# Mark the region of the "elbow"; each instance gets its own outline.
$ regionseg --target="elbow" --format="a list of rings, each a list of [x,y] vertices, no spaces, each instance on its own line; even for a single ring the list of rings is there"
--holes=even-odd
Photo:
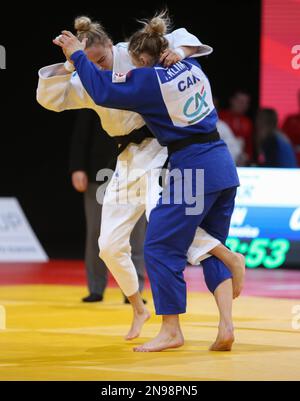
[[[60,112],[62,111],[58,105],[51,101],[51,99],[47,98],[48,97],[42,94],[37,91],[36,98],[38,104],[40,105],[44,108],[48,110],[56,112]]]
[[[99,106],[103,106],[107,105],[108,101],[108,96],[106,94],[102,93],[103,94],[93,94],[93,96],[91,96],[95,104]]]

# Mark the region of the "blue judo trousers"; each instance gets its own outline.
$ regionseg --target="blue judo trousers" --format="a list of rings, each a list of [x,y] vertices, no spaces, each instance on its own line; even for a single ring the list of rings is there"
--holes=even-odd
[[[183,195],[180,203],[175,201],[178,181],[169,179],[165,189],[170,195],[161,197],[157,206],[151,213],[144,248],[146,265],[151,285],[157,315],[169,315],[182,314],[186,312],[187,294],[183,272],[187,264],[187,251],[193,241],[197,227],[201,227],[224,244],[228,235],[231,217],[233,212],[236,193],[236,186],[211,192],[211,182],[221,180],[222,171],[210,177],[211,171],[211,162],[205,170],[205,160],[200,161],[202,149],[210,146],[195,144],[177,152],[170,158],[170,174],[175,169],[179,169],[182,173],[190,168],[194,171],[198,168],[204,170],[204,191],[198,196],[203,196],[204,206],[203,211],[196,215],[187,215],[187,210],[194,206],[188,204]],[[208,288],[213,294],[221,283],[233,277],[227,267],[216,257],[212,256],[202,262],[205,280]],[[211,155],[217,151],[226,155],[227,150],[220,140],[217,145],[211,145]],[[193,194],[196,196],[197,177],[193,174],[192,179]],[[189,185],[182,174],[182,192],[184,192],[184,185]],[[170,204],[164,204],[164,198],[170,200]],[[206,159],[207,152],[201,159]]]

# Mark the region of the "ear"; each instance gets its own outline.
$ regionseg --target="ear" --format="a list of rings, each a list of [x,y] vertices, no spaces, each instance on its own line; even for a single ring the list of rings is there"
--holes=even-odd
[[[146,61],[145,57],[144,56],[140,56],[139,58],[139,62],[141,66],[145,66],[147,62]]]

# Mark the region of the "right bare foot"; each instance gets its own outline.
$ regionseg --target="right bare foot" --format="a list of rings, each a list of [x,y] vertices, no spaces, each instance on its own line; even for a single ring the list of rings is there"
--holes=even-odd
[[[130,330],[127,335],[126,334],[125,340],[130,341],[134,339],[139,337],[143,326],[145,322],[149,320],[151,316],[150,312],[145,308],[143,312],[141,313],[134,312],[134,315],[132,325]]]
[[[162,330],[157,337],[150,341],[140,346],[134,348],[134,352],[160,352],[168,349],[181,348],[184,344],[184,339],[181,330],[177,330],[177,331],[172,333],[168,331]]]
[[[241,293],[243,289],[245,277],[246,270],[245,263],[245,257],[241,254],[237,253],[233,253],[232,262],[229,267],[231,272],[233,276],[233,298],[235,299],[240,296]]]
[[[210,351],[215,351],[222,352],[231,351],[235,338],[234,337],[234,332],[233,328],[219,328],[219,332],[216,340],[212,346],[210,347]]]

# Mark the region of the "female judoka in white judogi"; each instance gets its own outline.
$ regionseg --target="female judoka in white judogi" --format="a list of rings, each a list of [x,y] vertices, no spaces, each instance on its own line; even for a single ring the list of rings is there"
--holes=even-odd
[[[83,108],[90,108],[95,110],[101,119],[103,127],[111,136],[129,138],[127,148],[119,155],[116,171],[106,191],[103,206],[101,233],[99,241],[100,255],[114,276],[120,287],[133,305],[135,310],[135,317],[133,327],[126,338],[131,339],[139,335],[142,323],[148,318],[148,313],[145,309],[138,294],[138,282],[136,272],[131,259],[129,237],[134,226],[145,210],[145,202],[125,203],[115,201],[126,197],[128,192],[133,193],[138,189],[140,193],[145,194],[147,215],[155,204],[159,195],[158,175],[167,158],[167,151],[159,145],[156,139],[152,138],[146,129],[144,120],[137,114],[133,112],[109,109],[96,105],[83,87],[78,74],[67,71],[62,63],[40,69],[37,96],[39,103],[48,109],[55,111]],[[121,73],[125,73],[133,68],[128,52],[128,45],[124,43],[112,47],[110,40],[99,25],[90,23],[88,19],[84,18],[77,21],[80,39],[88,38],[86,53],[90,59],[104,69],[113,69],[113,81],[118,82],[122,81]],[[198,264],[203,258],[207,257],[206,253],[215,248],[220,242],[199,228],[194,241],[188,252],[188,261],[193,264]],[[202,54],[208,54],[213,50],[207,46],[202,45],[200,41],[184,29],[179,29],[166,36],[171,48],[175,49],[181,46],[187,46],[191,48],[183,47],[186,53],[197,50]],[[134,172],[134,176],[130,176],[130,172]],[[136,140],[139,136],[143,139]]]

